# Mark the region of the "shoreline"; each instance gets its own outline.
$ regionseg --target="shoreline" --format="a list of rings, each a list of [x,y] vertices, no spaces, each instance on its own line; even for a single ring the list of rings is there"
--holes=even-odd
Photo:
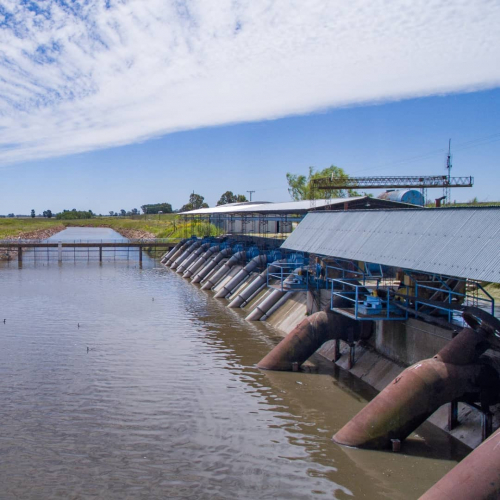
[[[69,227],[83,227],[80,225],[60,224],[60,225],[29,231],[21,232],[11,237],[12,240],[44,240],[64,230]],[[101,227],[112,229],[127,239],[156,239],[156,237],[153,233],[143,230],[120,228],[116,228],[103,224]],[[12,249],[8,251],[2,251],[0,246],[0,261],[8,261],[12,260],[16,257],[18,252],[17,249]]]
[[[59,232],[65,229],[65,226],[61,224],[61,225],[35,230],[23,232],[19,233],[11,238],[13,240],[42,240],[46,239]],[[3,251],[0,246],[0,261],[9,261],[13,259],[18,253],[17,249],[13,249],[8,251],[9,252]]]

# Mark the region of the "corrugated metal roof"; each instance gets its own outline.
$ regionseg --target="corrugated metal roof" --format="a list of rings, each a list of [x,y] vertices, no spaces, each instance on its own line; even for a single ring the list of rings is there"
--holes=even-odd
[[[364,261],[433,273],[468,278],[483,281],[500,282],[500,207],[490,208],[424,209],[402,210],[363,210],[340,212],[317,212],[309,213],[284,243],[282,248],[329,256]]]
[[[185,215],[217,214],[232,213],[239,213],[247,208],[254,207],[258,207],[264,205],[269,204],[269,202],[243,202],[239,203],[235,203],[222,205],[214,207],[203,208],[184,212],[180,212],[180,214]]]
[[[267,202],[252,202],[228,204],[209,208],[199,209],[180,213],[190,215],[213,214],[236,213],[297,213],[306,212],[314,208],[322,208],[350,202],[367,198],[362,196],[360,197],[354,197],[330,199],[322,199],[314,200],[314,204],[309,200],[273,203]]]

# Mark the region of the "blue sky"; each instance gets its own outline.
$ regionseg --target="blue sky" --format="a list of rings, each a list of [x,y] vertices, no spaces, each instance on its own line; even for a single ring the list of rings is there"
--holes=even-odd
[[[322,169],[334,163],[353,175],[411,175],[443,173],[448,139],[452,138],[453,175],[474,175],[475,188],[452,191],[452,199],[498,200],[500,143],[500,37],[496,34],[500,19],[500,4],[488,1],[464,2],[374,0],[368,5],[361,0],[330,2],[323,0],[257,0],[249,5],[223,0],[211,2],[148,0],[66,2],[22,2],[4,0],[0,2],[0,169],[2,184],[0,213],[89,208],[100,214],[166,200],[178,209],[193,190],[203,195],[211,206],[225,190],[241,193],[255,189],[254,199],[280,201],[288,199],[285,173],[306,173],[309,165]],[[439,190],[429,191],[429,198],[440,196]]]

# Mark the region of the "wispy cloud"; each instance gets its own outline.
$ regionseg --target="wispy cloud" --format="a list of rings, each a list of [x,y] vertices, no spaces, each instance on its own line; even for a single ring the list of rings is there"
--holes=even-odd
[[[353,104],[500,86],[500,36],[500,5],[499,1],[373,0],[254,0],[250,2],[235,0],[0,0],[0,161],[6,163],[67,154],[134,142],[174,131],[227,123],[275,118]]]

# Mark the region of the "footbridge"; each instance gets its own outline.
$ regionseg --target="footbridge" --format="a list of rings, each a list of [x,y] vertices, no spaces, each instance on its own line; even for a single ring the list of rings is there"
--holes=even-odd
[[[36,259],[46,257],[49,261],[55,250],[57,251],[57,260],[61,262],[63,257],[63,251],[68,252],[68,249],[72,249],[75,260],[77,255],[87,254],[89,259],[91,249],[95,249],[93,252],[98,253],[100,263],[103,259],[103,253],[108,252],[112,252],[116,255],[116,251],[121,251],[124,255],[126,252],[127,259],[137,256],[139,262],[142,262],[144,251],[152,252],[155,256],[158,252],[164,253],[170,250],[177,244],[178,240],[170,239],[142,239],[118,240],[58,241],[36,240],[9,239],[11,240],[0,240],[0,252],[6,254],[8,261],[17,254],[18,263],[22,263],[23,259],[23,254],[27,251],[32,251]]]

